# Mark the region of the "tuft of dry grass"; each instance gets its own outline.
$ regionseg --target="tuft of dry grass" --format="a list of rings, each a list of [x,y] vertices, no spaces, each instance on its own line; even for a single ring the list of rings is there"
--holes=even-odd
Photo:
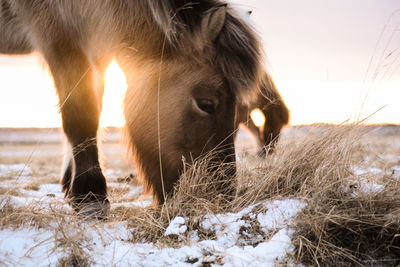
[[[209,213],[214,213],[225,212],[232,209],[232,202],[234,195],[236,184],[227,174],[232,170],[232,164],[219,165],[217,166],[209,163],[211,157],[202,159],[191,165],[186,165],[185,171],[181,176],[179,182],[175,186],[173,196],[169,196],[164,204],[159,207],[152,206],[144,208],[120,208],[119,213],[123,213],[124,218],[128,219],[130,227],[134,229],[133,234],[133,242],[139,242],[143,240],[154,242],[159,241],[168,246],[179,246],[186,241],[184,237],[177,241],[175,236],[164,236],[165,231],[171,220],[177,216],[181,216],[189,220],[185,223],[188,228],[187,234],[191,231],[197,230],[200,238],[208,239],[212,239],[213,235],[200,227],[199,217]]]
[[[30,203],[24,206],[18,206],[16,207],[14,203],[12,203],[10,198],[4,197],[0,197],[0,214],[3,214],[0,218],[0,230],[4,229],[9,228],[15,229],[24,227],[31,228],[36,228],[36,229],[52,227],[50,223],[59,218],[69,217],[74,216],[71,212],[65,211],[61,206],[59,202],[44,204],[39,201]]]
[[[387,177],[379,182],[385,189],[367,192],[358,191],[360,188],[352,186],[353,177],[348,177],[341,180],[336,183],[326,187],[319,193],[318,197],[311,198],[308,202],[308,206],[297,217],[296,233],[294,237],[294,242],[297,252],[297,259],[301,262],[321,266],[352,266],[356,265],[363,266],[397,266],[400,262],[400,181]]]
[[[63,256],[58,261],[58,266],[73,266],[82,267],[91,266],[95,263],[88,252],[87,245],[87,236],[85,227],[81,227],[81,222],[83,225],[84,221],[80,218],[73,218],[73,220],[67,219],[67,217],[63,217],[57,221],[56,226],[54,229],[54,233],[55,243],[54,252],[61,249],[63,252]]]
[[[377,265],[384,266],[397,266],[400,262],[400,246],[399,201],[394,202],[384,197],[380,196],[376,198],[360,199],[331,199],[329,202],[328,199],[318,203],[313,203],[299,215],[296,228],[297,230],[294,243],[297,250],[297,257],[300,262],[322,266],[351,266],[355,265],[366,266],[373,266]]]
[[[305,130],[308,132],[304,133],[302,128],[292,130],[288,136],[284,136],[282,141],[278,145],[277,150],[273,155],[268,155],[265,160],[256,162],[255,164],[240,164],[239,186],[238,191],[239,196],[236,200],[235,206],[240,207],[245,207],[263,200],[286,197],[297,197],[305,199],[315,197],[327,186],[338,181],[350,173],[350,168],[353,164],[357,164],[357,158],[355,155],[362,151],[361,144],[356,140],[359,140],[359,133],[358,126],[316,126]]]

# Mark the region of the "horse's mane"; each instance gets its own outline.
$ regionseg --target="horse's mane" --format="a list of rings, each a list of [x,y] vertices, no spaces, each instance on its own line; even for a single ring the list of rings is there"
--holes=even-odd
[[[263,70],[262,65],[263,54],[258,36],[250,26],[235,13],[233,9],[227,7],[225,23],[219,35],[213,45],[212,61],[226,79],[231,89],[236,96],[238,101],[243,102],[248,102],[255,94],[260,83]],[[166,37],[170,46],[177,50],[193,53],[193,50],[202,49],[207,45],[203,42],[203,46],[198,44],[198,34],[204,14],[222,6],[226,6],[226,3],[216,0],[198,0],[194,1],[176,0],[147,0],[154,18]],[[191,47],[188,51],[188,42]],[[201,51],[198,55],[202,55]]]

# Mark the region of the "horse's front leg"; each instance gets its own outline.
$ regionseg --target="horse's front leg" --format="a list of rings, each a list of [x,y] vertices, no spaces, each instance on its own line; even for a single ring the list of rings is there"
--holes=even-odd
[[[72,156],[66,169],[62,179],[63,191],[73,207],[77,212],[83,215],[93,215],[102,217],[107,215],[109,210],[109,202],[107,198],[106,180],[101,170],[99,162],[97,143],[97,133],[101,108],[101,99],[103,87],[103,80],[102,75],[98,75],[95,69],[83,52],[78,49],[69,49],[69,50],[46,56],[52,73],[59,97],[63,128],[71,148]]]

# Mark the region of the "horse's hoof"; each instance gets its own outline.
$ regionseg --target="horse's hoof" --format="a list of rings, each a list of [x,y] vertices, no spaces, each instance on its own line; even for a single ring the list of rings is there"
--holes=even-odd
[[[79,205],[75,207],[75,211],[77,212],[78,216],[85,218],[91,219],[106,220],[109,215],[110,209],[110,204],[108,200],[101,202],[96,201],[80,203]]]

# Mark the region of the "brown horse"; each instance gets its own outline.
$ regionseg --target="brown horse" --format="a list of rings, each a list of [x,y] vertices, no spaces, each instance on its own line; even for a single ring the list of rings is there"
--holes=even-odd
[[[254,32],[230,6],[218,0],[200,0],[196,1],[176,0],[73,0],[65,1],[43,0],[0,0],[0,53],[13,54],[29,53],[34,50],[39,51],[46,61],[52,74],[58,94],[64,132],[71,146],[72,157],[67,165],[61,182],[66,196],[76,211],[81,213],[106,215],[109,209],[106,181],[99,164],[97,142],[98,120],[101,111],[105,68],[114,56],[121,65],[127,77],[128,87],[125,102],[125,115],[130,146],[138,172],[147,190],[152,192],[156,203],[162,203],[171,191],[183,169],[182,158],[188,161],[198,158],[208,152],[214,151],[214,162],[231,163],[235,162],[233,138],[235,109],[236,104],[248,102],[256,95],[262,76],[262,53],[258,38]]]
[[[282,127],[286,125],[289,121],[289,111],[277,89],[272,79],[268,73],[265,73],[257,96],[249,105],[238,103],[235,120],[235,126],[237,129],[240,123],[244,124],[257,139],[259,147],[259,155],[264,156],[266,152],[270,153],[273,152],[275,145],[278,140]],[[257,108],[262,112],[265,118],[264,124],[260,126],[255,125],[254,121],[250,118],[251,111]]]

